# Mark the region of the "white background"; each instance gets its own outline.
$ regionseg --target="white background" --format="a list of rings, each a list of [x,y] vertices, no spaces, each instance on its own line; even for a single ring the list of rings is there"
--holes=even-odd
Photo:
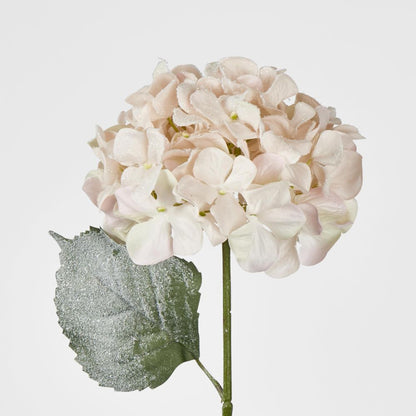
[[[101,216],[81,190],[84,175],[98,163],[86,143],[93,137],[96,123],[106,128],[115,123],[126,96],[151,80],[151,73],[160,56],[171,64],[194,63],[199,67],[225,56],[244,55],[263,65],[285,66],[301,90],[334,107],[344,122],[358,126],[368,140],[357,143],[364,158],[364,186],[358,198],[360,208],[356,223],[318,266],[301,269],[296,275],[282,280],[245,273],[233,263],[233,347],[235,416],[262,415],[293,416],[415,416],[416,394],[415,151],[415,75],[416,10],[413,1],[306,1],[167,1],[2,1],[0,8],[1,225],[0,330],[0,414],[7,416],[90,415],[220,415],[220,404],[214,389],[193,362],[181,365],[161,388],[121,394],[98,386],[80,369],[57,323],[53,301],[59,247],[47,234],[49,228],[70,237],[101,221]],[[201,360],[221,380],[220,248],[207,245],[193,260],[204,275],[200,308]]]

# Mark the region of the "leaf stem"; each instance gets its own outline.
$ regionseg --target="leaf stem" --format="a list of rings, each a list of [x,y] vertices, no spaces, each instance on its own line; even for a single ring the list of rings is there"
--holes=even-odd
[[[230,248],[227,240],[222,245],[223,275],[223,397],[222,416],[231,416],[233,408],[232,401],[232,384],[231,339],[231,279],[230,256]]]
[[[211,382],[214,386],[219,394],[222,401],[223,401],[223,389],[219,382],[213,377],[199,359],[195,359],[195,360],[198,365],[206,375]]]

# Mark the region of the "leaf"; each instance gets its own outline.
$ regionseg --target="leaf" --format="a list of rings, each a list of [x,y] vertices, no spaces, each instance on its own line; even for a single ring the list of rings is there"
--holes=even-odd
[[[64,333],[70,340],[70,346],[77,354],[76,359],[87,373],[102,386],[111,387],[118,391],[142,390],[147,387],[155,388],[165,382],[179,364],[199,357],[198,308],[200,296],[201,275],[193,264],[175,257],[152,266],[138,266],[131,261],[125,247],[115,242],[101,230],[92,228],[71,241],[53,232],[49,232],[62,249],[60,255],[61,267],[56,274],[57,282],[55,302],[60,323]]]

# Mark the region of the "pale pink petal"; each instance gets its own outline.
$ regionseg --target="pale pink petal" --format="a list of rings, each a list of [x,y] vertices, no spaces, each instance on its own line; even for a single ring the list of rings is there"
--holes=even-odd
[[[140,167],[129,167],[125,169],[121,177],[121,185],[125,187],[129,186],[134,188],[137,201],[148,197],[154,189],[157,180],[162,166],[154,166],[148,169],[142,166]]]
[[[344,124],[342,124],[334,128],[334,130],[346,134],[352,138],[350,139],[356,140],[365,139],[365,137],[361,135],[356,127],[350,125]]]
[[[291,201],[291,196],[287,182],[274,182],[243,192],[242,194],[247,203],[247,212],[251,214],[258,214],[267,210],[283,206],[287,204]]]
[[[247,220],[246,215],[243,209],[235,198],[229,194],[218,196],[215,202],[211,208],[211,212],[214,217],[215,218],[220,230],[223,234],[227,236],[234,230],[244,224]]]
[[[308,121],[316,115],[314,108],[307,104],[302,102],[297,102],[295,105],[294,114],[291,121],[296,126],[298,126]]]
[[[318,235],[321,233],[322,229],[319,219],[318,211],[316,207],[308,203],[300,204],[298,206],[303,212],[305,216],[306,221],[301,231],[312,235]]]
[[[173,122],[178,126],[188,126],[204,122],[203,118],[197,115],[193,114],[188,114],[178,108],[175,108],[173,112]]]
[[[197,90],[190,96],[190,101],[194,108],[204,117],[216,125],[220,125],[226,120],[228,116],[224,111],[216,96],[212,92],[205,90]]]
[[[275,108],[285,99],[294,96],[298,92],[297,87],[295,83],[287,74],[282,73],[277,75],[277,76],[268,90],[262,95],[264,103],[267,106]]]
[[[114,194],[115,191],[117,187],[117,185],[109,185],[102,190],[98,196],[97,201],[97,207],[102,211],[106,213],[111,213],[113,210],[114,206],[116,203],[116,198]]]
[[[173,240],[173,252],[175,255],[184,256],[194,254],[200,250],[202,246],[203,237],[201,225],[198,220],[198,210],[190,205],[186,204],[180,206],[171,208],[169,212],[169,220],[172,226]]]
[[[295,141],[288,142],[282,137],[275,134],[271,131],[266,131],[260,138],[262,147],[266,152],[278,154],[280,156],[285,159],[286,162],[292,164],[298,161],[302,154],[297,149],[293,147],[291,142],[297,142]]]
[[[198,179],[210,185],[222,185],[227,177],[230,173],[233,165],[233,158],[229,155],[217,148],[211,147],[202,150],[197,157],[193,169],[194,176]]]
[[[322,132],[314,149],[312,153],[312,156],[315,161],[320,163],[323,165],[338,165],[341,161],[343,157],[343,144],[341,136],[338,132],[331,130],[326,130]]]
[[[189,140],[193,143],[195,147],[203,149],[209,147],[215,147],[227,153],[229,152],[226,141],[225,141],[223,136],[215,132],[205,132],[201,133],[197,132],[192,134],[188,140]]]
[[[227,130],[231,133],[234,138],[239,139],[245,140],[249,139],[253,139],[258,137],[258,133],[254,131],[242,123],[238,121],[226,120],[224,123],[227,128]]]
[[[195,75],[196,78],[200,78],[202,75],[201,73],[195,65],[189,64],[185,64],[187,65],[179,65],[172,69],[172,72],[177,75],[181,73],[190,73],[194,75]]]
[[[281,239],[288,239],[294,237],[300,230],[306,222],[306,218],[302,210],[297,206],[293,204],[288,204],[281,207],[275,208],[259,213],[258,216],[259,221],[266,225],[272,232],[275,236]]]
[[[195,92],[196,88],[194,84],[185,82],[187,83],[182,83],[178,85],[177,90],[177,97],[179,105],[185,112],[189,113],[193,111],[193,108],[190,102],[190,98],[191,94]]]
[[[117,214],[136,220],[152,217],[157,214],[157,205],[156,201],[152,196],[144,198],[142,193],[134,187],[130,186],[126,186],[118,189],[115,192],[115,196],[117,201],[117,205],[115,210]]]
[[[177,102],[176,89],[178,83],[177,80],[173,80],[157,94],[153,102],[154,107],[160,117],[167,117],[171,116],[173,109],[177,106]]]
[[[303,163],[297,163],[289,165],[282,171],[281,178],[286,181],[293,185],[296,190],[299,190],[304,193],[308,192],[310,189],[312,178],[312,176],[310,168],[307,164]]]
[[[214,201],[218,194],[215,188],[205,184],[190,175],[184,175],[179,181],[175,189],[175,193],[180,197],[187,201],[193,203],[201,211],[207,210]]]
[[[256,176],[254,182],[258,184],[264,184],[272,182],[278,181],[285,166],[285,162],[283,158],[277,154],[271,153],[264,153],[257,156],[253,161],[256,166],[257,170]]]
[[[101,169],[96,169],[98,170],[90,171],[84,181],[83,190],[94,204],[97,205],[97,201],[99,193],[103,190],[102,184],[102,180],[103,172]]]
[[[333,169],[327,170],[328,181],[330,190],[345,200],[354,198],[360,190],[362,185],[362,156],[355,152],[346,150],[340,164]]]
[[[220,60],[220,67],[226,77],[234,80],[239,77],[243,75],[258,75],[258,68],[256,64],[252,60],[242,57],[230,57]]]
[[[277,278],[283,278],[288,276],[292,274],[298,270],[300,264],[298,254],[296,248],[296,238],[288,240],[282,241],[279,242],[279,254],[278,259],[274,262],[270,268],[266,270],[266,274],[272,277]]]
[[[143,164],[147,159],[147,139],[144,132],[129,128],[122,128],[117,134],[114,140],[114,147],[113,149],[114,159],[126,166],[130,166],[136,164]]]
[[[299,256],[301,264],[309,266],[316,264],[323,260],[329,250],[339,238],[342,232],[334,227],[328,227],[323,229],[320,235],[312,235],[304,233],[299,234],[300,249],[299,250]]]
[[[126,242],[126,246],[129,254],[134,263],[141,265],[146,265],[155,264],[167,259],[173,255],[173,244],[171,236],[171,226],[167,220],[167,216],[161,215],[147,221],[137,224],[131,228],[127,236]]]
[[[229,237],[229,241],[230,247],[240,266],[245,270],[249,272],[258,272],[266,270],[275,262],[278,257],[279,249],[277,240],[267,229],[254,218],[252,217],[249,222],[232,232]]]
[[[260,109],[256,106],[252,104],[245,101],[239,100],[235,107],[235,111],[238,117],[238,119],[248,124],[256,131],[259,127],[261,118],[260,113]]]
[[[133,225],[136,223],[126,218],[121,218],[111,214],[112,213],[107,213],[104,218],[102,226],[103,230],[108,234],[112,236],[112,238],[119,242],[125,242],[128,232]]]
[[[224,183],[224,189],[230,191],[241,192],[246,189],[251,183],[256,175],[256,167],[254,163],[247,158],[243,156],[237,156],[234,162],[232,170],[230,174]]]
[[[154,80],[162,74],[170,72],[168,64],[166,60],[162,59],[160,59],[154,70],[152,75],[153,77]]]

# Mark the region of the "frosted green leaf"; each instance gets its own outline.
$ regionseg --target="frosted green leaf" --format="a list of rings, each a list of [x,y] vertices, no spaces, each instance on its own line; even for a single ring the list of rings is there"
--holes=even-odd
[[[70,342],[70,346],[77,354],[76,359],[87,373],[102,386],[111,387],[118,391],[142,390],[147,387],[155,388],[165,382],[179,364],[199,357],[198,308],[200,296],[201,275],[193,264],[175,257],[152,266],[138,266],[131,261],[125,247],[112,240],[100,229],[93,228],[71,240],[50,231],[62,250],[60,254],[61,266],[56,275],[57,285],[55,301],[59,322]]]

